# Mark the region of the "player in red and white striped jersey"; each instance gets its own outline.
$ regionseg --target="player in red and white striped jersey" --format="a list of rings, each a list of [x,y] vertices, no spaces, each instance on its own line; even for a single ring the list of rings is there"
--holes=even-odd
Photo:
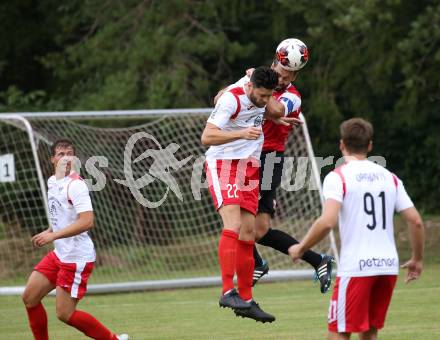
[[[259,158],[263,142],[262,125],[265,108],[277,83],[277,73],[266,67],[259,67],[254,72],[249,82],[239,86],[233,86],[227,89],[221,96],[208,120],[201,138],[203,144],[211,146],[206,153],[206,172],[210,191],[216,208],[221,216],[223,224],[223,229],[219,244],[218,254],[222,276],[223,288],[219,303],[221,307],[227,307],[237,310],[243,310],[243,316],[263,322],[271,322],[275,320],[273,316],[261,310],[252,298],[252,280],[254,264],[253,254],[255,217],[258,204],[259,170]],[[238,294],[234,287],[233,276],[237,273]]]
[[[409,225],[410,238],[413,250],[411,259],[402,266],[408,269],[406,282],[417,279],[422,273],[424,245],[424,228],[422,220],[407,193],[401,180],[382,166],[367,160],[367,154],[372,148],[373,129],[371,124],[360,118],[353,118],[342,123],[340,148],[345,159],[346,163],[326,176],[323,185],[323,193],[325,201],[322,215],[315,222],[302,241],[291,249],[291,255],[294,260],[300,258],[303,252],[322,240],[337,223],[339,217],[339,226],[341,242],[340,262],[334,292],[330,302],[328,318],[329,339],[348,339],[351,333],[361,333],[362,339],[376,339],[378,331],[383,327],[386,315],[398,274],[399,262],[394,238],[393,221],[394,210],[399,212]]]
[[[68,140],[58,140],[53,145],[51,151],[51,159],[55,172],[48,180],[48,208],[51,226],[46,230],[34,236],[31,240],[35,246],[40,247],[53,242],[56,249],[52,250],[37,264],[29,278],[23,296],[23,301],[26,307],[31,330],[36,340],[48,340],[48,328],[47,315],[41,300],[51,291],[56,288],[56,311],[59,319],[94,339],[123,340],[129,339],[128,334],[116,335],[109,330],[90,314],[76,309],[77,304],[87,291],[87,281],[93,270],[95,259],[95,251],[93,243],[87,231],[94,226],[94,215],[88,187],[77,173],[72,170],[72,159],[75,155],[75,148],[72,142]]]

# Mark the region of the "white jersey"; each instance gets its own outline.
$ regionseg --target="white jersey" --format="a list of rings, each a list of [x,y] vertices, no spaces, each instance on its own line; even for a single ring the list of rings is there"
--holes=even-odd
[[[66,228],[77,220],[79,213],[93,210],[88,188],[84,181],[75,172],[64,178],[57,180],[55,176],[51,176],[48,180],[48,199],[50,223],[53,231],[57,231]],[[94,262],[96,258],[94,244],[86,231],[82,233],[71,237],[58,239],[54,241],[55,253],[62,262]]]
[[[347,276],[356,277],[382,275],[398,275],[399,261],[394,238],[393,219],[394,211],[398,212],[413,206],[413,204],[400,180],[393,174],[383,167],[368,160],[352,160],[325,176],[323,187],[323,194],[325,199],[333,199],[343,204],[339,214],[339,226],[341,242],[340,261],[338,269],[338,276]]]
[[[265,107],[259,108],[254,105],[247,96],[243,85],[238,86],[234,85],[227,88],[226,92],[222,94],[207,122],[213,124],[222,130],[227,131],[235,131],[250,127],[257,127],[261,128],[263,120],[263,116],[265,111]],[[240,139],[224,144],[212,146],[206,151],[206,159],[246,159],[251,157],[259,159],[264,139],[262,132],[260,136],[257,140]]]

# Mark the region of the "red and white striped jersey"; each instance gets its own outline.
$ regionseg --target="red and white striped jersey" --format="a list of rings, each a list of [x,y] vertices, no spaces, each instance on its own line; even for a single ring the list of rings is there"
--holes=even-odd
[[[338,269],[338,276],[350,276],[355,277],[381,275],[398,275],[399,262],[394,239],[393,219],[394,211],[401,211],[414,206],[407,193],[402,182],[393,174],[382,166],[368,160],[352,160],[327,175],[324,180],[323,189],[323,195],[325,199],[333,199],[342,203],[339,215],[339,226],[341,242],[340,261]]]
[[[58,180],[52,175],[48,180],[48,203],[50,223],[53,231],[64,229],[76,221],[79,213],[93,210],[88,188],[85,183],[78,174],[73,172],[70,175]],[[87,262],[91,262],[95,261],[95,251],[93,243],[87,232],[70,237],[54,240],[55,253],[62,262],[76,262],[80,261]]]
[[[287,139],[289,133],[293,127],[292,125],[286,126],[276,123],[270,120],[265,120],[263,126],[264,138],[263,151],[273,151],[284,152]],[[272,96],[283,105],[285,109],[285,117],[291,117],[298,118],[301,111],[301,98],[300,94],[291,83],[284,91],[275,91]]]
[[[241,130],[250,127],[257,127],[261,128],[265,107],[259,108],[254,105],[247,96],[243,85],[239,86],[231,86],[222,94],[207,122],[213,124],[222,130],[229,131]],[[206,159],[245,159],[251,157],[259,159],[263,143],[263,132],[258,139],[254,140],[239,139],[225,144],[212,146],[206,151]]]
[[[289,133],[293,127],[292,125],[286,126],[274,122],[270,120],[264,120],[263,127],[264,141],[262,149],[264,151],[273,151],[284,152],[287,139]],[[273,97],[283,105],[285,110],[285,116],[297,118],[301,112],[301,95],[292,83],[283,90],[281,91],[273,91]],[[244,76],[228,88],[238,87],[242,86],[250,81],[250,77]]]

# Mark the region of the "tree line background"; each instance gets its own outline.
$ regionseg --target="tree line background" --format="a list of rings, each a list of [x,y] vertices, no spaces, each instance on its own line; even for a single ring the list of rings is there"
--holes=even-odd
[[[220,0],[109,0],[93,1],[17,0],[0,3],[0,112],[208,107],[219,88],[239,78],[247,67],[271,64],[276,45],[283,39],[293,37],[303,40],[309,48],[310,59],[295,83],[302,95],[304,113],[307,119],[316,156],[338,156],[338,128],[341,120],[360,115],[375,125],[375,155],[385,156],[388,167],[403,179],[413,200],[426,212],[440,212],[440,0],[335,0],[319,1],[297,0],[260,1]]]

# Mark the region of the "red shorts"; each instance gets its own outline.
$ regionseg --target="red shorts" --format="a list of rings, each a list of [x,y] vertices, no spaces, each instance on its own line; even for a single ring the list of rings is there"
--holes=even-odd
[[[328,330],[332,332],[344,333],[363,332],[367,331],[372,327],[379,329],[383,328],[386,315],[391,299],[394,287],[397,279],[397,275],[380,275],[382,276],[358,277],[337,277],[332,297],[330,301],[328,316]]]
[[[259,183],[259,175],[260,165],[259,160],[252,158],[239,160],[206,160],[206,173],[209,186],[209,190],[213,199],[216,209],[218,209],[223,205],[229,205],[233,204],[238,205],[242,208],[256,215],[258,205]]]
[[[71,297],[81,299],[84,295],[87,289],[87,281],[94,267],[94,262],[87,262],[65,263],[59,260],[54,251],[51,251],[33,268],[48,278],[48,279],[53,285],[58,286],[70,293]]]

